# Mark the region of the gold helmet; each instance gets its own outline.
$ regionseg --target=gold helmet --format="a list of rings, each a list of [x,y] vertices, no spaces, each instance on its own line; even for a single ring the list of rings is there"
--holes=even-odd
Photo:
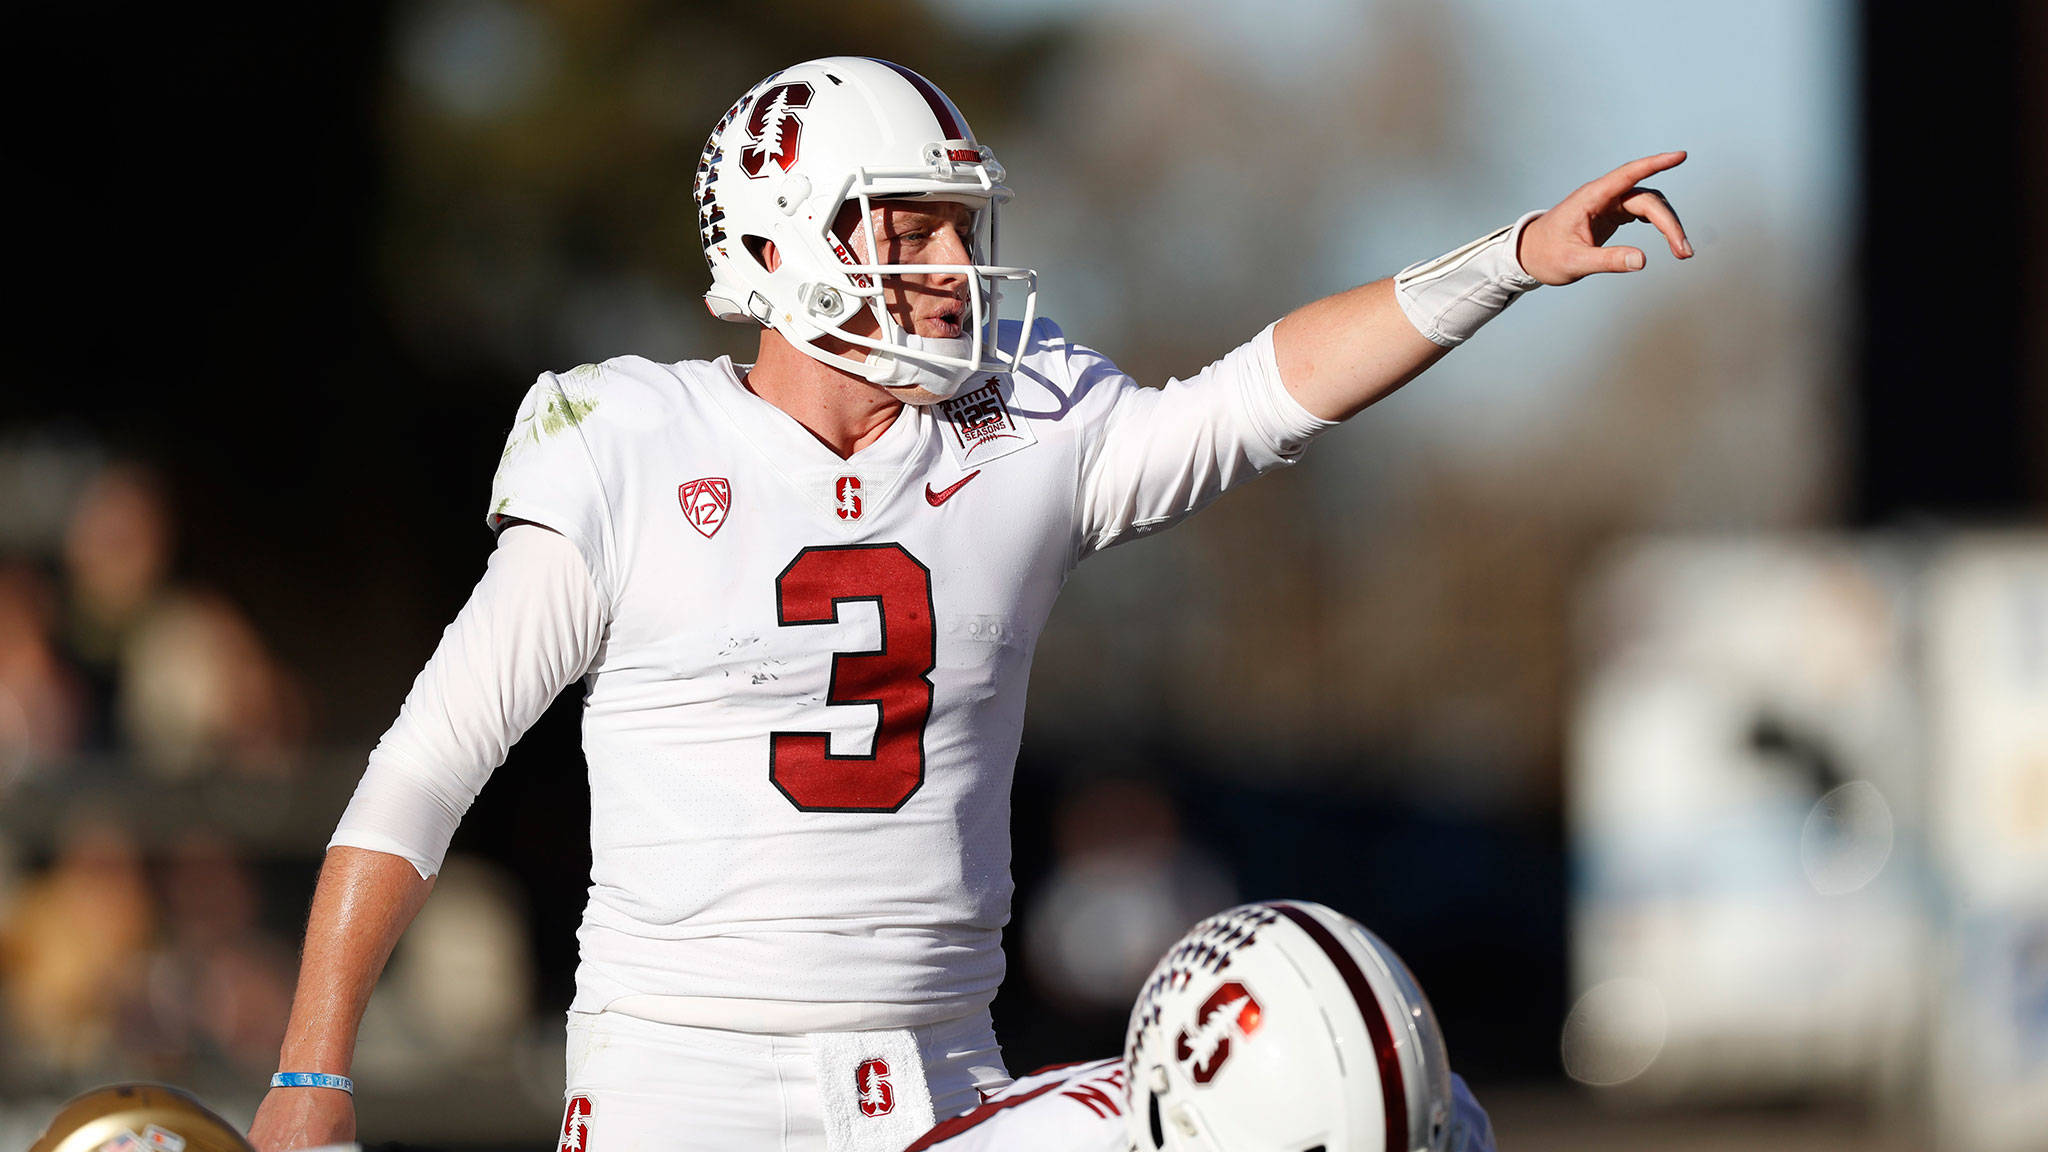
[[[83,1094],[68,1102],[28,1152],[254,1152],[250,1144],[227,1122],[187,1092],[163,1084],[127,1083],[102,1087]]]

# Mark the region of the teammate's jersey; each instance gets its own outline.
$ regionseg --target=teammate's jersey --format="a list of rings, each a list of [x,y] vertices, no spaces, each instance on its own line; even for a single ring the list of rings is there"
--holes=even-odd
[[[1126,1152],[1133,1147],[1125,1109],[1134,1106],[1127,1097],[1126,1070],[1122,1058],[1046,1068],[1017,1080],[972,1109],[934,1126],[926,1135],[909,1145],[905,1152]],[[1451,1121],[1443,1146],[1450,1152],[1497,1152],[1489,1117],[1461,1077],[1453,1075]]]
[[[1044,1069],[1016,1081],[970,1111],[941,1122],[904,1152],[1126,1152],[1131,1146],[1124,1111],[1127,1105],[1124,1064],[1120,1057]]]
[[[1280,385],[1270,329],[1190,380],[1148,390],[1041,321],[1018,373],[987,377],[944,405],[906,408],[875,443],[842,460],[787,414],[748,391],[730,361],[658,364],[630,356],[540,379],[525,399],[492,489],[491,519],[537,522],[566,536],[583,556],[607,609],[607,630],[587,674],[583,731],[591,797],[592,883],[582,927],[576,1010],[616,1010],[681,1023],[782,1032],[904,1027],[957,1017],[989,1003],[1004,971],[998,936],[1010,909],[1009,794],[1032,652],[1066,574],[1091,551],[1176,522],[1236,483],[1289,460],[1320,426]]]

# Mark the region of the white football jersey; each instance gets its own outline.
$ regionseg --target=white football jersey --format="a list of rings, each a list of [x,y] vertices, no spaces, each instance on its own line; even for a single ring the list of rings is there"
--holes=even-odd
[[[904,1152],[1127,1152],[1133,1147],[1124,1109],[1141,1105],[1128,1099],[1125,1064],[1120,1057],[1041,1069],[996,1092],[977,1107],[936,1125],[923,1137],[909,1145]],[[1453,1076],[1452,1120],[1443,1146],[1450,1152],[1497,1152],[1490,1119],[1461,1077]]]
[[[748,391],[730,360],[658,364],[630,356],[541,378],[525,398],[492,490],[492,522],[533,521],[563,534],[580,552],[606,605],[607,629],[586,677],[583,736],[589,771],[593,864],[575,1009],[620,1011],[678,1023],[767,1031],[903,1028],[954,1018],[989,1003],[1004,972],[999,940],[1011,906],[1009,794],[1032,652],[1065,577],[1090,552],[1178,521],[1235,484],[1292,459],[1322,423],[1295,404],[1280,383],[1269,329],[1188,381],[1148,390],[1041,320],[1020,368],[935,407],[906,407],[876,443],[842,460],[791,417]]]
[[[1131,1146],[1124,1111],[1127,1106],[1124,1063],[1120,1057],[1044,1069],[1017,1080],[975,1108],[936,1125],[925,1136],[909,1145],[906,1152],[1126,1152]]]

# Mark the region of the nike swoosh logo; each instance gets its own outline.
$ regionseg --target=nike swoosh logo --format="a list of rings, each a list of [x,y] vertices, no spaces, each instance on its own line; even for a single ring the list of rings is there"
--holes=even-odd
[[[943,490],[934,491],[928,483],[925,487],[925,498],[931,507],[937,507],[943,504],[981,472],[977,469]]]

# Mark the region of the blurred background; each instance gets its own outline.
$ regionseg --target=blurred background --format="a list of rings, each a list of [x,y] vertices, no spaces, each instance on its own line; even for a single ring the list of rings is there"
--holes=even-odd
[[[533,374],[629,352],[666,360],[748,353],[749,334],[706,318],[689,182],[705,132],[736,95],[777,66],[828,53],[885,55],[927,73],[954,97],[1013,174],[1005,256],[1040,270],[1044,311],[1146,381],[1194,371],[1290,307],[1451,248],[1637,155],[1683,146],[1691,161],[1657,180],[1688,223],[1700,258],[1680,267],[1640,228],[1648,272],[1534,294],[1421,381],[1177,531],[1094,560],[1072,582],[1039,651],[1014,806],[1018,895],[997,1022],[1013,1070],[1114,1052],[1137,980],[1187,923],[1238,898],[1313,897],[1365,920],[1412,962],[1507,1149],[2048,1149],[2048,127],[2048,16],[2024,0],[1957,6],[1817,0],[1503,4],[1474,0],[868,0],[864,3],[487,0],[110,11],[31,1],[15,20],[16,337],[0,420],[0,1147],[24,1146],[68,1094],[116,1078],[172,1080],[246,1121],[273,1066],[317,857],[373,743],[485,562],[484,502],[504,433]],[[486,789],[371,1007],[356,1067],[365,1140],[444,1149],[543,1148],[560,1126],[562,1035],[589,853],[574,698],[558,702]]]

